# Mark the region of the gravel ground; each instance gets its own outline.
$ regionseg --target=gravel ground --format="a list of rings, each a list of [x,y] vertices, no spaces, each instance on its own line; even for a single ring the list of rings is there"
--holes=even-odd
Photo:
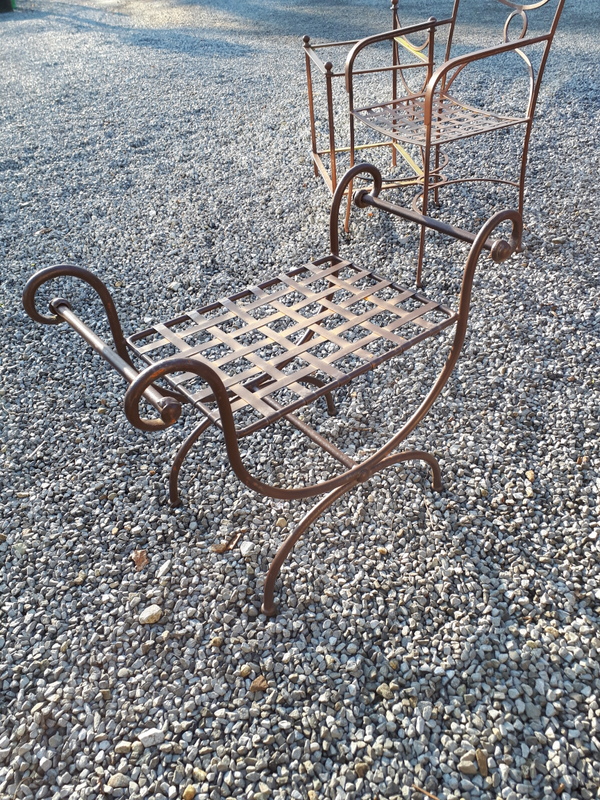
[[[598,535],[598,417],[599,345],[597,204],[600,27],[594,2],[568,0],[542,92],[529,178],[526,250],[502,266],[487,262],[477,278],[470,333],[455,376],[409,445],[433,451],[441,461],[446,488],[434,495],[425,467],[414,463],[378,476],[328,511],[300,544],[280,576],[281,613],[270,621],[260,614],[260,588],[269,559],[304,505],[265,501],[242,486],[228,469],[219,435],[207,434],[183,471],[184,505],[173,512],[166,502],[166,479],[174,448],[194,422],[192,414],[166,434],[139,434],[124,419],[121,382],[66,329],[32,324],[19,306],[23,283],[36,268],[65,261],[88,265],[112,287],[127,331],[258,280],[284,265],[297,265],[326,251],[328,195],[310,168],[300,35],[342,39],[384,29],[390,17],[386,2],[196,1],[21,0],[17,12],[0,17],[2,86],[0,247],[5,330],[2,339],[3,454],[1,536],[0,797],[299,798],[422,798],[413,784],[441,799],[596,798],[600,781],[600,573]],[[383,435],[429,384],[442,356],[425,348],[343,394],[341,415],[322,424],[335,437],[349,420],[349,447],[371,446],[379,434],[362,431],[366,406]],[[345,253],[410,282],[416,236],[394,222],[357,211]],[[326,474],[328,465],[283,429],[277,442],[251,441],[246,454],[262,475]],[[427,293],[452,295],[464,260],[464,248],[430,240]],[[482,218],[499,199],[457,191],[457,219]],[[98,305],[84,289],[64,286],[76,308],[105,331]],[[464,28],[464,47],[485,41],[483,27]],[[222,555],[211,548],[241,530],[240,544]],[[155,603],[162,610],[160,621],[142,625],[140,615]],[[486,151],[485,162],[512,163],[503,138],[502,157]],[[146,551],[148,563],[136,570],[133,551]],[[459,158],[475,163],[482,153],[466,149]],[[499,75],[489,74],[489,84],[499,93]]]

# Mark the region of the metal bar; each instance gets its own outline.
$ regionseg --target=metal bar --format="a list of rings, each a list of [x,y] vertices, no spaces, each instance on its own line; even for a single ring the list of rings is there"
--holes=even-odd
[[[334,114],[333,106],[331,62],[327,62],[326,67],[327,71],[326,76],[327,106],[328,110],[328,123],[330,164],[332,189],[334,191],[337,184],[336,153],[335,146]]]
[[[280,546],[270,566],[265,580],[263,598],[262,611],[268,616],[276,615],[277,607],[274,601],[274,591],[276,580],[285,561],[299,539],[327,508],[346,493],[375,474],[396,464],[409,460],[424,460],[432,470],[432,488],[436,491],[442,491],[441,473],[438,462],[433,455],[422,451],[407,451],[395,455],[391,455],[374,464],[370,470],[360,475],[358,479],[349,479],[347,483],[332,491],[323,498],[311,509],[307,513],[293,531],[286,538]]]
[[[353,40],[349,41],[335,42],[330,43],[312,44],[311,43],[310,48],[315,49],[319,49],[331,47],[352,45],[356,44],[359,40]]]
[[[321,158],[320,159],[320,154],[324,154],[329,151],[320,151],[320,153],[312,153],[313,160],[317,167],[331,193],[335,190],[333,189],[331,179]]]
[[[99,337],[63,302],[57,301],[53,308],[56,314],[62,318],[107,362],[130,384],[138,377],[139,372],[124,360]],[[144,391],[143,396],[158,412],[162,414],[166,398],[151,386]]]
[[[376,142],[358,145],[355,144],[354,151],[371,149],[385,147],[396,146],[396,142],[390,141],[388,142]],[[343,147],[336,147],[336,153],[350,152],[350,147],[341,146]],[[316,151],[318,155],[325,155],[329,154],[329,150],[324,150],[320,151]]]
[[[421,63],[417,64],[399,64],[388,66],[370,68],[366,68],[361,70],[353,70],[353,75],[363,75],[389,71],[397,71],[407,69],[423,69],[426,65]],[[345,73],[332,73],[332,77],[345,77]]]
[[[328,189],[333,195],[333,190],[330,177],[320,156],[329,154],[329,151],[319,151],[318,153],[312,154],[313,160],[325,182]],[[414,186],[417,181],[418,177],[406,177],[385,181],[382,185],[382,189],[389,189],[410,186]],[[387,142],[385,143],[379,143],[356,146],[354,150],[370,149],[380,147],[389,147],[392,143]],[[336,148],[336,153],[342,153],[351,151],[349,147]],[[515,182],[509,182],[516,186]]]
[[[399,61],[398,42],[398,38],[392,40],[392,66],[396,67]],[[397,72],[394,68],[392,72],[392,100],[395,101],[398,95],[397,90],[397,85],[398,79]],[[396,152],[392,147],[392,167],[397,167],[397,156]],[[393,4],[392,6],[393,16],[394,20],[397,16],[397,4]],[[404,78],[402,74],[402,79],[404,83]]]
[[[404,207],[389,202],[378,197],[374,197],[365,190],[362,190],[356,204],[360,206],[366,205],[377,208],[391,214],[408,220],[459,240],[471,243],[475,241],[476,235],[470,232]],[[490,251],[494,243],[493,239],[488,239],[483,243],[483,248]]]
[[[313,51],[314,45],[309,45],[305,42],[304,48],[306,57],[312,61],[319,71],[324,75],[326,71],[325,64]]]
[[[317,150],[317,142],[315,120],[313,90],[311,67],[310,60],[307,53],[305,56],[305,62],[307,81],[307,85],[309,109],[311,136],[312,151],[313,155]],[[315,175],[319,174],[318,173],[315,165],[314,167]]]
[[[514,42],[510,42],[473,52],[453,58],[441,65],[433,74],[428,82],[425,94],[424,123],[426,127],[431,125],[431,108],[436,87],[439,82],[443,80],[444,91],[448,91],[455,76],[446,81],[447,73],[456,68],[461,68],[476,61],[489,57],[506,53],[544,42],[552,41],[550,35],[546,34],[526,39],[520,39]],[[345,72],[348,76],[348,67]]]
[[[274,599],[274,589],[276,581],[282,566],[297,541],[311,524],[330,506],[343,495],[358,484],[357,480],[348,479],[345,483],[331,491],[314,506],[304,517],[292,533],[288,535],[278,550],[270,565],[265,581],[263,593],[263,601],[261,609],[266,616],[275,616],[277,609]]]
[[[169,488],[170,504],[174,507],[178,506],[181,501],[178,486],[178,479],[182,464],[188,453],[191,448],[204,431],[211,425],[211,420],[207,418],[203,420],[185,440],[180,447],[175,458],[170,472],[169,481]]]
[[[403,146],[399,144],[399,142],[392,141],[390,143],[394,149],[400,153],[404,159],[413,170],[416,176],[421,177],[423,176],[423,171],[414,160]]]
[[[367,46],[392,39],[403,35],[407,35],[425,30],[429,30],[433,28],[453,23],[451,18],[433,22],[430,21],[387,32],[362,39],[351,50],[347,57],[345,67],[345,71],[347,90],[350,93],[353,75],[355,74],[353,68],[354,62],[359,52]],[[351,111],[353,106],[351,102]]]
[[[421,60],[425,65],[428,61],[428,57],[418,48],[414,45],[404,36],[396,37],[394,41],[399,44],[409,52],[413,55]]]
[[[356,462],[342,451],[293,414],[288,414],[283,417],[305,435],[317,444],[321,448],[349,469],[358,466]],[[275,407],[279,405],[269,398],[267,402]]]

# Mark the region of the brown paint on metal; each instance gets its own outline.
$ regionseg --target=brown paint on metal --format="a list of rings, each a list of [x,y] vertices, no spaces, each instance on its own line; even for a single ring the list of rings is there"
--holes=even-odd
[[[421,150],[422,172],[415,172],[411,179],[386,178],[386,188],[398,188],[409,185],[420,187],[412,202],[413,209],[427,216],[429,193],[433,190],[435,203],[439,203],[440,189],[451,184],[484,180],[515,186],[518,191],[518,212],[523,214],[527,161],[536,104],[549,52],[564,5],[564,0],[538,0],[528,3],[496,0],[511,10],[503,28],[501,44],[451,58],[451,50],[461,0],[454,0],[451,16],[442,20],[431,19],[418,25],[402,27],[399,14],[399,2],[392,2],[392,30],[353,42],[311,45],[311,56],[318,62],[317,48],[352,45],[346,59],[344,73],[349,109],[349,134],[350,165],[354,166],[356,146],[355,124],[360,124],[381,135],[381,140],[368,145],[385,148],[392,146],[392,166],[396,165],[395,141]],[[529,91],[524,112],[516,116],[497,113],[468,105],[450,93],[455,79],[467,67],[479,61],[513,51],[522,58],[529,75]],[[449,180],[443,174],[441,146],[501,129],[523,125],[524,133],[518,176],[513,182],[493,176],[475,179],[465,176]],[[392,91],[390,99],[357,109],[354,103],[354,81],[357,76],[392,70]],[[387,41],[392,43],[392,64],[373,69],[355,69],[355,60],[365,48]],[[428,32],[425,44],[415,45],[409,40],[410,46],[427,56],[427,61],[414,64],[399,64],[398,41],[421,32]],[[547,32],[537,36],[528,36],[529,13],[555,2],[555,10]],[[426,77],[421,91],[411,91],[404,74],[408,68],[426,68]],[[435,32],[444,27],[448,32],[443,63],[435,65]],[[313,141],[313,161],[333,193],[338,182],[330,178],[320,156],[316,137]],[[422,287],[422,271],[425,249],[425,226],[422,226],[417,260],[416,285]],[[526,53],[537,45],[542,47],[540,63],[536,71]],[[338,146],[330,155],[330,170],[335,174],[335,159],[347,148]],[[522,27],[511,41],[509,28],[513,19],[518,17]],[[315,121],[312,83],[309,87],[311,129]],[[398,97],[398,78],[407,92]],[[349,207],[346,213],[344,229],[349,231]]]
[[[275,613],[274,588],[280,568],[300,537],[322,512],[344,494],[382,470],[409,459],[423,460],[432,470],[434,490],[442,488],[439,466],[433,455],[419,451],[394,452],[429,411],[453,371],[465,338],[475,266],[482,251],[490,247],[491,235],[502,222],[512,223],[511,239],[491,244],[492,254],[500,261],[512,255],[521,239],[522,225],[518,211],[504,211],[493,216],[473,239],[466,262],[457,311],[340,258],[337,235],[340,204],[357,175],[367,175],[374,181],[370,193],[359,193],[360,202],[390,213],[391,209],[377,200],[383,178],[374,166],[360,163],[347,172],[335,190],[330,218],[331,254],[310,264],[283,273],[233,295],[144,330],[125,341],[109,292],[99,278],[79,267],[64,265],[39,271],[28,281],[23,298],[25,309],[34,320],[47,324],[67,323],[130,384],[125,395],[125,414],[135,427],[148,431],[163,429],[175,423],[181,410],[180,402],[157,387],[162,378],[170,383],[174,393],[202,411],[205,420],[185,439],[175,458],[170,477],[170,502],[179,503],[178,476],[185,457],[200,436],[212,424],[221,429],[231,467],[243,483],[263,495],[288,500],[324,495],[283,543],[273,561],[266,578],[263,608],[266,614]],[[332,392],[358,376],[452,326],[454,337],[447,360],[432,388],[410,418],[382,447],[361,462],[354,461],[292,412],[324,396],[330,413],[335,413]],[[256,430],[267,428],[280,420],[289,422],[342,464],[342,472],[316,484],[285,488],[264,483],[245,468],[238,441]],[[39,314],[35,304],[36,291],[47,282],[63,276],[79,278],[97,290],[107,312],[116,348],[112,349],[79,318],[65,299],[51,302],[52,317]],[[161,418],[147,419],[140,416],[139,405],[143,397],[159,412]],[[392,211],[419,224],[437,223],[406,208]],[[141,373],[135,369],[125,348],[149,364]],[[238,425],[235,418],[250,411],[257,417],[255,423]],[[196,377],[209,387],[200,391],[189,388]],[[178,355],[160,356],[165,346],[174,349]],[[288,392],[287,401],[279,395]],[[258,352],[266,347],[273,352]]]

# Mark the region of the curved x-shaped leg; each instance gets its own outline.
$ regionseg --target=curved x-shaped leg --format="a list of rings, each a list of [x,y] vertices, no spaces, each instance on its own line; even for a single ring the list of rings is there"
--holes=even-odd
[[[289,534],[279,548],[269,568],[265,581],[263,598],[262,611],[267,616],[274,616],[277,612],[277,607],[274,601],[274,587],[281,568],[298,540],[309,527],[320,515],[343,495],[381,470],[398,463],[409,460],[423,460],[431,467],[433,478],[432,486],[435,491],[442,490],[441,472],[436,458],[431,454],[421,451],[407,451],[402,453],[390,456],[382,460],[379,465],[372,469],[364,480],[353,480],[331,491],[316,504],[304,517],[293,532]]]
[[[206,429],[210,426],[211,422],[209,419],[204,419],[185,440],[180,447],[176,455],[170,472],[169,485],[170,504],[174,507],[180,505],[181,501],[178,486],[178,479],[180,470],[184,460],[191,448]]]

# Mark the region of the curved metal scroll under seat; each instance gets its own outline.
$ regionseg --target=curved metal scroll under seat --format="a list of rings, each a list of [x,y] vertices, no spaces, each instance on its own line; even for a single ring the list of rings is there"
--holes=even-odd
[[[126,380],[125,411],[130,422],[139,429],[153,432],[173,425],[180,416],[182,401],[194,406],[204,418],[179,449],[170,474],[170,501],[179,503],[178,475],[187,453],[209,426],[221,429],[232,470],[245,485],[266,496],[290,500],[324,495],[283,543],[273,561],[265,583],[263,609],[267,615],[275,614],[274,587],[282,565],[303,532],[337,499],[378,472],[408,459],[424,460],[432,470],[434,490],[442,488],[440,470],[434,455],[416,450],[396,451],[429,411],[450,376],[461,351],[466,332],[474,272],[480,253],[487,248],[498,262],[513,254],[521,237],[521,218],[517,211],[502,211],[490,219],[475,236],[464,231],[464,238],[471,243],[456,309],[347,261],[339,256],[338,219],[340,204],[351,182],[362,174],[373,181],[371,190],[357,193],[356,204],[396,214],[424,226],[443,230],[438,221],[379,199],[382,181],[379,171],[370,164],[360,164],[348,171],[335,190],[330,217],[330,253],[310,264],[278,273],[272,279],[145,329],[124,341],[109,292],[99,279],[81,268],[68,265],[48,268],[33,275],[24,290],[23,303],[28,314],[37,321],[48,324],[65,321]],[[451,327],[455,331],[447,359],[436,381],[413,414],[383,446],[360,462],[338,448],[293,412],[324,397],[329,414],[336,413],[333,391],[413,347]],[[261,429],[264,437],[274,423],[286,421],[339,462],[340,470],[321,482],[287,488],[265,483],[247,470],[240,451],[239,440]],[[78,277],[95,288],[105,305],[118,351],[126,342],[127,358],[110,347],[75,314],[70,303],[61,298],[51,301],[52,317],[38,313],[35,303],[37,290],[46,282],[62,276]],[[505,221],[512,224],[511,240],[492,242],[491,234]],[[143,418],[139,408],[142,398],[158,411],[159,418]],[[132,365],[142,359],[148,365],[140,372]],[[171,386],[169,394],[162,387],[165,382]]]

